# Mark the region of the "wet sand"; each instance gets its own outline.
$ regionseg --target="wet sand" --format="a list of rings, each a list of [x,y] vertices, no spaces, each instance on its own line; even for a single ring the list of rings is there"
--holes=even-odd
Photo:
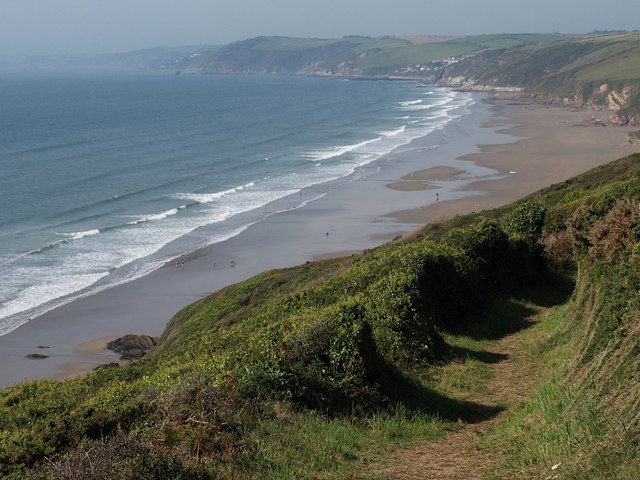
[[[112,363],[122,363],[119,359],[120,355],[107,349],[107,344],[112,341],[117,339],[117,336],[108,336],[86,341],[76,346],[73,350],[74,360],[64,364],[60,368],[61,372],[52,377],[56,379],[62,379],[71,378],[83,375],[95,368],[98,365]]]
[[[504,100],[483,103],[479,94],[471,114],[455,121],[444,129],[422,139],[415,140],[405,151],[390,154],[368,167],[356,177],[314,187],[308,191],[310,196],[324,195],[303,207],[285,210],[251,226],[237,236],[184,257],[185,266],[177,269],[173,262],[144,277],[56,308],[0,338],[0,388],[27,379],[47,377],[56,378],[81,374],[102,363],[113,361],[116,355],[103,350],[108,338],[132,333],[160,336],[169,320],[178,310],[210,293],[271,268],[291,266],[321,258],[372,248],[438,218],[503,204],[598,165],[639,150],[640,146],[623,146],[626,128],[576,128],[575,123],[591,114],[535,105],[511,106]],[[400,189],[387,186],[424,181],[426,189]],[[43,353],[49,357],[41,360],[26,359],[29,353]],[[502,134],[498,130],[519,123]]]
[[[606,120],[608,112],[594,112],[530,103],[516,104],[508,97],[499,97],[489,101],[497,108],[507,108],[506,121],[492,120],[484,125],[491,129],[506,124],[515,124],[501,132],[521,138],[514,143],[479,145],[479,151],[459,158],[501,172],[503,178],[488,181],[480,180],[460,188],[460,197],[447,202],[437,202],[426,207],[397,211],[390,215],[394,219],[410,223],[423,224],[475,211],[502,206],[550,185],[563,181],[597,166],[640,151],[640,145],[627,144],[625,136],[632,128],[608,126],[585,126],[583,121],[594,115]],[[467,192],[477,192],[479,195],[467,196]]]
[[[430,190],[440,188],[430,182],[436,180],[449,180],[455,178],[456,176],[464,173],[464,171],[459,169],[443,166],[438,166],[411,173],[402,177],[401,181],[389,183],[386,187],[401,191],[411,191]]]
[[[429,181],[432,180],[446,180],[451,179],[460,174],[464,173],[464,171],[459,169],[443,166],[439,166],[421,170],[416,172],[413,172],[408,175],[402,176],[403,180]]]

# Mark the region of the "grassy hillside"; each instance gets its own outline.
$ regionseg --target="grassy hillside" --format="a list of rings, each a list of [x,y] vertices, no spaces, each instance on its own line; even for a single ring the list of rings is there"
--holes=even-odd
[[[312,39],[281,37],[261,37],[230,44],[218,50],[200,53],[197,57],[186,57],[166,67],[213,73],[299,73],[325,75],[337,74],[344,75],[386,75],[398,72],[398,68],[407,65],[423,64],[445,58],[516,46],[554,42],[563,37],[555,35],[486,35],[457,38],[445,37],[377,37],[348,36],[338,39]]]
[[[531,330],[537,350],[527,358],[542,373],[522,409],[502,421],[499,435],[484,447],[504,454],[500,470],[506,478],[534,478],[548,462],[563,463],[563,478],[606,478],[612,470],[618,478],[632,478],[639,464],[640,297],[639,243],[640,155],[634,155],[547,189],[514,205],[425,227],[411,237],[358,255],[267,272],[211,295],[185,308],[171,320],[158,347],[143,359],[115,369],[100,369],[83,378],[63,382],[43,380],[29,382],[0,391],[0,475],[6,478],[376,478],[366,467],[390,448],[435,439],[459,428],[460,422],[478,422],[501,413],[502,406],[488,407],[472,399],[470,391],[482,389],[497,358],[486,352],[489,342],[524,327],[520,313],[532,308],[541,291],[557,305],[561,285],[578,281],[570,303],[556,308],[547,321]]]
[[[531,92],[538,92],[560,99],[567,98],[579,104],[591,104],[614,108],[627,107],[627,114],[637,114],[640,110],[640,33],[628,33],[607,36],[558,38],[556,42],[527,45],[482,52],[475,56],[448,67],[446,74],[449,78],[463,78],[468,82],[483,85],[506,86],[520,86]]]

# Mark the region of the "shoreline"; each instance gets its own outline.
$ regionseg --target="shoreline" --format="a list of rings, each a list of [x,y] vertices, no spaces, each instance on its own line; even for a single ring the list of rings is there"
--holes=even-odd
[[[490,144],[478,145],[480,152],[464,155],[460,159],[500,171],[503,177],[495,180],[478,180],[462,188],[462,192],[482,192],[478,195],[436,203],[423,208],[401,210],[391,213],[389,217],[399,221],[423,224],[471,212],[500,207],[598,166],[640,151],[640,145],[630,145],[625,140],[626,133],[634,128],[610,126],[605,127],[585,126],[584,121],[593,115],[592,111],[538,103],[525,99],[518,99],[516,104],[506,95],[487,100],[498,108],[507,107],[509,122],[491,121],[484,125],[488,128],[500,127],[499,132],[518,137],[514,144]]]
[[[302,207],[279,212],[251,226],[235,237],[183,256],[184,266],[166,265],[141,278],[77,300],[50,311],[0,338],[0,349],[3,365],[0,375],[0,388],[26,379],[47,377],[58,378],[81,374],[113,359],[100,350],[103,340],[132,333],[159,336],[172,316],[185,306],[215,291],[269,269],[286,267],[372,248],[439,218],[505,203],[624,155],[615,153],[609,144],[607,158],[599,159],[602,150],[579,148],[581,139],[560,150],[575,149],[576,157],[561,168],[544,168],[542,163],[554,163],[553,143],[546,135],[570,134],[552,123],[567,121],[564,115],[587,116],[587,112],[570,112],[562,107],[530,104],[507,105],[511,96],[505,94],[494,98],[478,95],[471,113],[454,121],[441,131],[413,142],[408,150],[390,154],[375,162],[378,170],[363,179],[318,188],[323,197]],[[609,127],[602,143],[611,142],[615,132],[623,139],[628,129]],[[47,346],[48,359],[28,360],[25,355],[39,351],[37,346]],[[552,120],[526,113],[530,110],[546,109],[555,112]],[[544,146],[546,151],[533,165],[530,158]],[[640,151],[640,146],[627,146],[627,154]],[[545,173],[527,178],[531,170]]]

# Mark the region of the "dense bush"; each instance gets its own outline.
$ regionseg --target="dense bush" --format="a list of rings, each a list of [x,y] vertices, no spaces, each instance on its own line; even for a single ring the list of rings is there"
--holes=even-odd
[[[589,250],[590,255],[597,258],[603,258],[609,261],[613,261],[617,259],[625,249],[627,249],[637,240],[635,237],[640,218],[640,213],[638,209],[638,202],[628,198],[624,198],[617,201],[610,211],[604,216],[598,219],[590,230],[588,239],[591,246]]]
[[[503,221],[505,226],[505,230],[514,236],[520,236],[532,243],[537,242],[540,238],[545,222],[546,209],[542,204],[526,201],[519,204],[508,213],[505,216]]]

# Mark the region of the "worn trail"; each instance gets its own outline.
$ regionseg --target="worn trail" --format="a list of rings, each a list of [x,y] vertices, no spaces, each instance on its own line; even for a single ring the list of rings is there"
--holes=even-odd
[[[493,371],[484,393],[466,399],[486,406],[488,410],[496,410],[500,406],[506,409],[498,415],[488,415],[486,411],[480,410],[465,422],[459,421],[460,428],[435,441],[431,441],[409,448],[399,450],[386,459],[383,467],[375,468],[372,473],[387,480],[481,480],[494,469],[500,459],[495,453],[487,453],[479,448],[479,442],[493,427],[497,419],[514,411],[523,403],[523,397],[532,381],[531,371],[521,367],[523,363],[519,357],[525,353],[518,350],[518,343],[523,333],[522,330],[497,340],[488,350],[503,360],[491,365]],[[542,311],[526,320],[530,323],[538,321],[547,311]]]

